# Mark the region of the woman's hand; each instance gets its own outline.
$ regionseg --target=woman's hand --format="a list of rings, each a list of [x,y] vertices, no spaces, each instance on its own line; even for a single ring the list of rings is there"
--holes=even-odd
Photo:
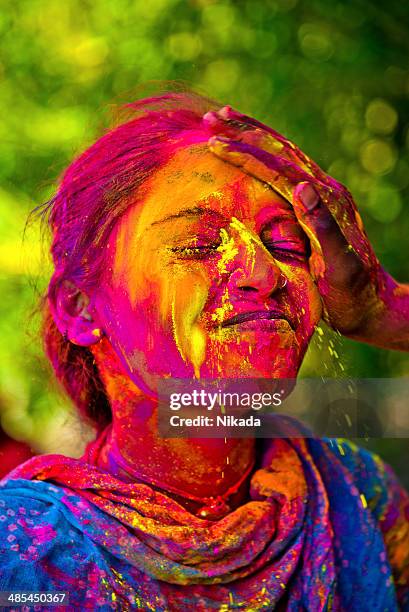
[[[204,117],[204,122],[215,134],[209,141],[209,149],[221,159],[241,168],[245,172],[264,182],[291,203],[298,220],[309,238],[311,247],[310,270],[317,284],[324,305],[324,317],[328,324],[346,336],[382,347],[409,350],[409,288],[395,282],[381,266],[366,235],[361,218],[351,195],[345,187],[326,174],[295,145],[270,128],[225,106],[221,111],[207,113]]]

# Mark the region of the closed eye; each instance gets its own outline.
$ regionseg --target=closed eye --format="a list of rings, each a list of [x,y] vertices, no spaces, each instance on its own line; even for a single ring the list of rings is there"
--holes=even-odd
[[[297,242],[286,240],[264,240],[263,243],[266,248],[276,257],[280,259],[294,259],[302,261],[306,261],[308,259],[309,255],[306,248],[302,245]]]
[[[169,251],[173,253],[178,257],[182,259],[193,259],[200,260],[208,258],[217,253],[217,250],[220,245],[220,242],[205,245],[185,246],[177,246],[169,247]]]

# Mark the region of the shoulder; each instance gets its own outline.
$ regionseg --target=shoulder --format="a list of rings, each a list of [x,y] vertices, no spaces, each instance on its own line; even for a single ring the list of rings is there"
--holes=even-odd
[[[43,590],[51,587],[61,580],[61,568],[65,565],[64,574],[69,574],[84,556],[85,541],[83,535],[70,520],[63,504],[59,501],[64,494],[64,490],[47,482],[21,479],[12,479],[0,483],[0,565],[2,570],[0,576],[0,590],[5,591],[15,589]]]
[[[363,448],[352,442],[345,439],[334,438],[323,440],[332,454],[338,458],[350,475],[355,485],[363,496],[368,506],[378,520],[382,521],[390,503],[409,502],[409,495],[402,486],[392,468],[375,453]]]
[[[409,495],[402,485],[391,467],[376,454],[364,449],[349,441],[342,439],[326,439],[324,441],[333,454],[337,456],[345,467],[353,482],[360,494],[362,503],[373,515],[382,533],[393,572],[398,593],[403,601],[409,605]]]

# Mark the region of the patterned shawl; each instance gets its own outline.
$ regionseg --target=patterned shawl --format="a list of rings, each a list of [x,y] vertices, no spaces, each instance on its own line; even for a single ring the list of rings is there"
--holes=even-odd
[[[144,484],[126,483],[83,460],[54,455],[36,456],[12,471],[0,484],[0,523],[5,531],[0,543],[0,590],[65,591],[69,593],[70,609],[183,611],[232,610],[310,610],[316,612],[325,610],[382,611],[409,610],[409,498],[388,466],[375,456],[346,441],[291,438],[264,441],[261,460],[252,474],[248,501],[221,519],[214,521],[198,518],[166,495]]]

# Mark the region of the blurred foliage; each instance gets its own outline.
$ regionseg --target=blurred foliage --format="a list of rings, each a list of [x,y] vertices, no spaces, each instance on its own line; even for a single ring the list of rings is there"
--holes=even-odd
[[[49,270],[41,252],[38,232],[29,230],[23,250],[21,244],[24,221],[30,209],[48,198],[54,180],[72,157],[93,140],[108,121],[112,104],[141,97],[137,86],[147,81],[178,79],[273,126],[293,140],[331,174],[349,187],[360,207],[368,233],[383,264],[397,279],[409,281],[408,247],[409,123],[408,17],[409,4],[391,0],[384,6],[381,2],[306,0],[65,0],[3,0],[0,18],[1,75],[0,102],[0,236],[1,332],[0,367],[3,425],[10,434],[29,440],[40,448],[46,431],[59,431],[48,424],[64,422],[65,404],[50,387],[48,371],[39,356],[38,323],[29,316],[39,296],[34,286],[44,287]],[[340,359],[334,370],[351,376],[374,377],[406,376],[409,372],[409,355],[379,350],[350,341],[338,342]],[[406,441],[382,440],[370,444],[391,462],[409,486],[407,469],[409,449]],[[308,374],[319,374],[335,357],[314,348],[302,370]]]

